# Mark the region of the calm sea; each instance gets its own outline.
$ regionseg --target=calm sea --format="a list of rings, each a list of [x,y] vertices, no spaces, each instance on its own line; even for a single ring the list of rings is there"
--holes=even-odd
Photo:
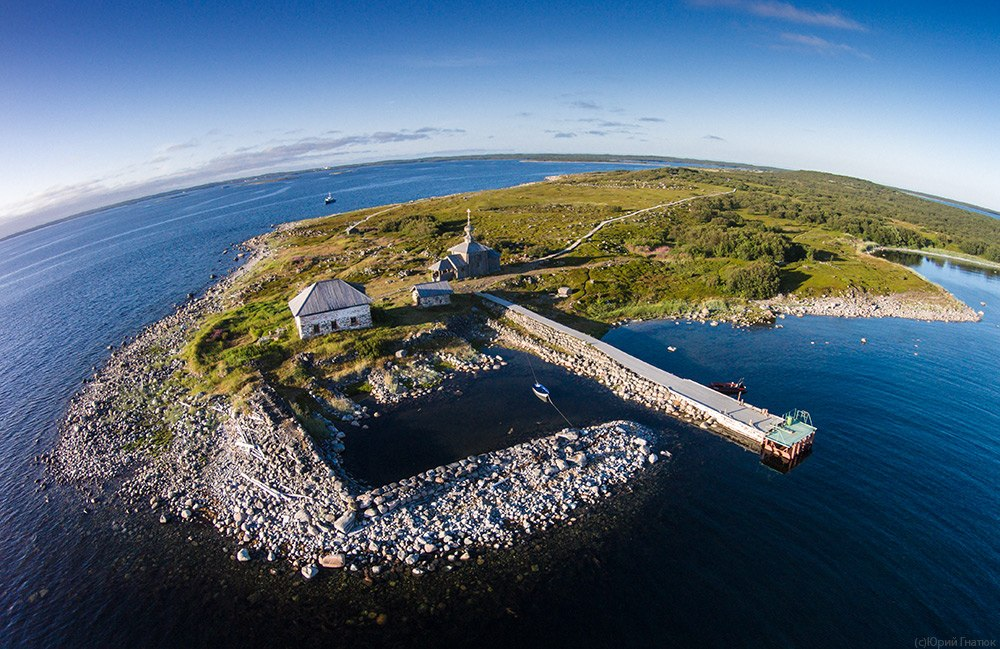
[[[980,324],[943,324],[889,320],[785,319],[780,329],[741,329],[656,321],[613,330],[605,339],[655,364],[700,381],[746,379],[749,401],[778,412],[795,407],[807,409],[820,429],[814,455],[786,476],[764,468],[751,453],[714,436],[623,404],[593,383],[543,365],[535,366],[574,424],[625,417],[659,428],[675,458],[570,526],[552,531],[513,552],[494,553],[457,571],[365,582],[354,575],[329,574],[306,583],[281,564],[236,564],[232,546],[200,526],[158,525],[149,511],[123,512],[82,501],[75,492],[35,483],[52,480],[31,459],[54,445],[58,420],[80,383],[115,345],[236,264],[223,250],[280,222],[329,213],[321,198],[332,191],[338,211],[441,194],[512,185],[559,173],[628,167],[624,165],[466,161],[357,168],[346,173],[313,172],[262,185],[235,182],[134,203],[0,241],[0,646],[110,646],[403,645],[554,646],[911,646],[922,638],[1000,639],[1000,420],[995,409],[1000,396],[1000,278],[995,274],[921,259],[904,259],[987,315]],[[421,403],[417,412],[389,408],[367,435],[352,433],[348,462],[373,482],[446,458],[502,446],[559,426],[559,420],[525,392],[530,370],[523,355],[499,349],[510,365],[476,379],[456,380],[449,394]]]

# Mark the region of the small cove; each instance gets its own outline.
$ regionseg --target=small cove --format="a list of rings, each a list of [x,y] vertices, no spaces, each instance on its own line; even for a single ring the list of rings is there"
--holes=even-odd
[[[548,435],[567,427],[567,423],[551,405],[542,402],[530,391],[535,377],[551,390],[553,401],[574,426],[580,427],[621,419],[628,419],[662,431],[676,432],[688,425],[619,398],[599,383],[533,357],[522,351],[493,347],[484,351],[501,356],[507,364],[499,369],[470,374],[460,373],[442,383],[442,389],[424,397],[404,400],[387,408],[367,399],[364,404],[381,416],[365,420],[368,431],[350,426],[342,427],[347,434],[344,456],[345,467],[356,477],[374,486],[388,483],[468,456],[496,450]]]

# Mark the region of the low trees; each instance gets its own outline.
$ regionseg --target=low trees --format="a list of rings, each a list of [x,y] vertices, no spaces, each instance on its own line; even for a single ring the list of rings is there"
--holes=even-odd
[[[766,299],[774,296],[778,293],[780,286],[780,274],[777,266],[773,261],[761,260],[738,268],[732,271],[728,278],[727,287],[730,292],[748,299]]]

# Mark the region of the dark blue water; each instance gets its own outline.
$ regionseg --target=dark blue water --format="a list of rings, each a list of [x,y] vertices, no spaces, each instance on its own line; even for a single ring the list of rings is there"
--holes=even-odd
[[[663,367],[700,381],[746,379],[748,401],[780,413],[797,406],[808,410],[819,428],[814,454],[788,475],[777,477],[743,463],[718,469],[711,478],[713,495],[695,494],[689,525],[709,518],[725,552],[699,552],[717,583],[700,603],[721,602],[720,620],[737,617],[735,602],[741,599],[759,615],[774,616],[774,627],[754,621],[769,644],[792,646],[819,645],[910,646],[916,636],[997,638],[1000,628],[1000,378],[1000,275],[923,258],[916,270],[987,314],[980,324],[946,324],[887,319],[786,318],[781,329],[742,330],[698,324],[643,323],[612,331],[605,340]],[[725,631],[735,643],[741,630]]]
[[[53,446],[58,418],[92,365],[102,362],[107,344],[116,344],[235,264],[222,250],[279,222],[327,213],[321,198],[333,191],[338,211],[438,194],[516,184],[549,175],[622,165],[467,161],[361,168],[335,177],[321,171],[263,185],[216,186],[124,206],[0,241],[0,646],[242,646],[266,644],[416,646],[433,644],[621,646],[700,645],[725,646],[911,646],[919,636],[997,638],[1000,603],[1000,421],[997,417],[1000,280],[991,274],[923,260],[918,270],[986,313],[982,323],[953,325],[889,320],[786,319],[782,329],[736,330],[723,326],[645,323],[613,331],[606,340],[664,367],[703,381],[746,378],[750,401],[778,412],[794,407],[809,409],[820,430],[814,455],[784,477],[761,466],[752,454],[704,432],[666,422],[673,464],[587,520],[520,551],[412,584],[405,580],[374,584],[331,576],[309,584],[263,565],[236,566],[226,542],[195,526],[157,526],[148,512],[122,513],[91,505],[55,486],[40,492],[34,481],[47,476],[30,458]],[[450,453],[447,438],[472,406],[504,423],[504,385],[523,382],[517,362],[497,373],[476,400],[430,402],[424,420],[443,427],[434,442]],[[593,410],[610,418],[638,415],[592,386],[578,385]],[[545,415],[517,417],[523,435]],[[375,610],[389,615],[385,626],[371,623]],[[476,426],[495,436],[487,416]]]

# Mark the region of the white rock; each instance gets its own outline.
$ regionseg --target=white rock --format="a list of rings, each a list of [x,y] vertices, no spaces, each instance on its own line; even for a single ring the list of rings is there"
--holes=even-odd
[[[335,520],[334,525],[335,528],[342,533],[347,534],[353,529],[355,522],[355,512],[352,510],[348,510]]]
[[[302,567],[300,572],[305,579],[311,579],[315,577],[319,572],[319,568],[314,564],[309,564]]]
[[[248,550],[244,548],[239,550],[236,556],[237,560],[241,562],[246,562],[251,560],[251,556]]]
[[[319,565],[325,568],[343,568],[346,562],[346,556],[342,553],[332,553],[321,556],[319,560]]]

